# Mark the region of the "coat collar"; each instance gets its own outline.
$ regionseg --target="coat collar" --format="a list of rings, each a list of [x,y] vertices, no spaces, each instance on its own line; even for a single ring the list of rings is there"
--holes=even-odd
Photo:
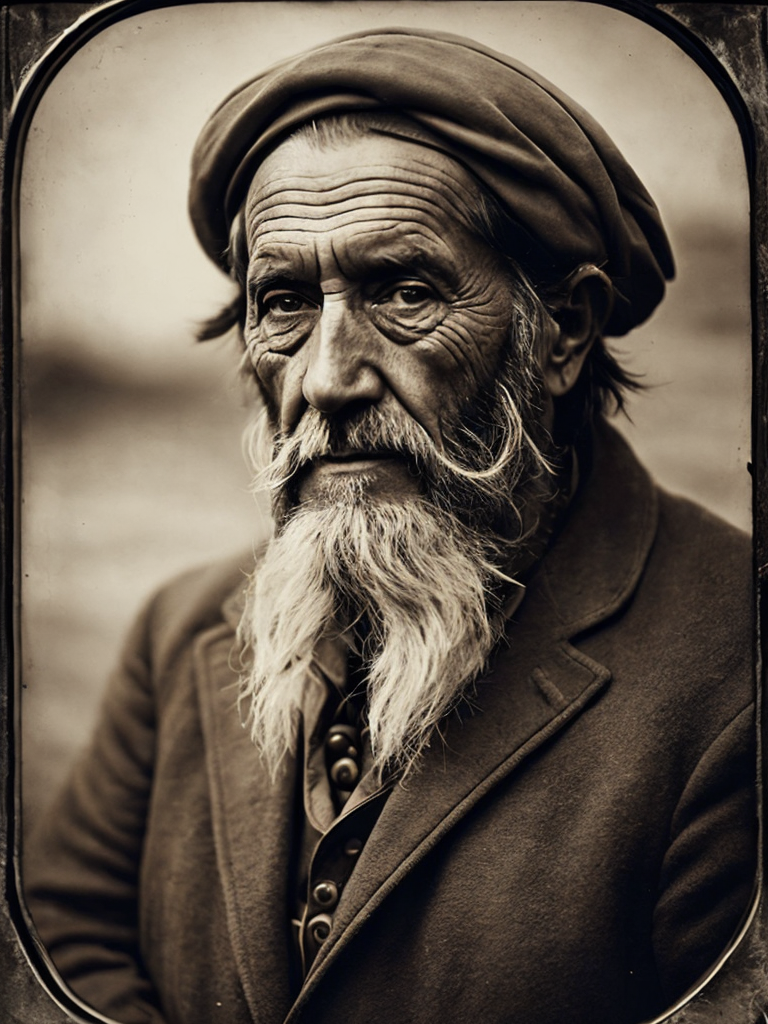
[[[580,713],[610,681],[610,671],[572,645],[578,634],[617,612],[632,596],[649,554],[658,521],[656,495],[650,479],[616,431],[603,424],[595,431],[592,471],[574,499],[567,522],[530,581],[525,598],[471,703],[481,710],[451,717],[443,734],[445,743],[435,740],[418,770],[392,792],[346,887],[335,916],[332,934],[322,947],[288,1021],[294,1019],[321,978],[387,895],[485,794],[511,773],[528,755]],[[220,860],[225,888],[231,888],[231,924],[245,977],[266,957],[272,971],[279,971],[273,938],[283,932],[288,855],[287,809],[292,808],[292,783],[280,782],[274,787],[257,778],[258,760],[243,747],[243,730],[238,746],[219,735],[217,717],[235,712],[223,706],[216,676],[225,670],[209,658],[208,668],[201,676],[201,700],[209,704],[207,742],[218,748],[208,753],[212,768],[217,839],[223,851]],[[254,886],[253,877],[274,872],[269,895]],[[239,601],[229,601],[225,614],[234,625],[239,618]],[[244,931],[244,922],[257,922],[266,942]],[[283,1019],[255,1008],[251,999],[255,1022]],[[253,820],[264,822],[254,842]]]
[[[627,443],[613,427],[603,422],[593,431],[592,468],[588,479],[575,497],[569,516],[553,548],[542,562],[532,592],[541,591],[561,620],[561,636],[572,638],[620,610],[634,592],[646,563],[657,528],[658,500],[656,489],[647,472],[637,460]]]

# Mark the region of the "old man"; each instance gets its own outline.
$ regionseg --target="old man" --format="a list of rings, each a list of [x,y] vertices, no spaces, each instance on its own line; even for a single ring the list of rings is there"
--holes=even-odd
[[[750,909],[756,866],[755,770],[749,555],[746,539],[698,507],[660,491],[606,420],[632,383],[604,342],[644,321],[660,301],[674,265],[659,215],[644,187],[600,126],[579,106],[525,66],[465,39],[394,29],[344,38],[276,66],[229,95],[207,123],[194,153],[190,208],[201,245],[239,284],[237,300],[203,328],[203,337],[240,330],[244,367],[257,383],[265,414],[251,441],[261,483],[273,493],[274,535],[254,559],[189,574],[154,597],[129,640],[92,743],[38,837],[27,878],[36,927],[62,977],[83,1000],[118,1021],[187,1024],[518,1021],[527,1024],[636,1024],[660,1014],[702,982],[736,940]]]

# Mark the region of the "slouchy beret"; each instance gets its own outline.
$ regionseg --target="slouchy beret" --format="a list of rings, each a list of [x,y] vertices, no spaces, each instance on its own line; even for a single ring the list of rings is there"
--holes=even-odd
[[[261,159],[291,132],[312,119],[348,111],[384,110],[400,112],[428,131],[437,146],[469,169],[492,193],[519,230],[522,267],[552,284],[584,262],[600,266],[613,282],[616,298],[606,334],[622,335],[647,318],[663,297],[666,280],[674,275],[673,259],[659,213],[644,186],[601,126],[587,112],[548,81],[518,61],[457,35],[393,28],[345,36],[272,66],[231,93],[209,118],[194,148],[189,202],[193,226],[206,253],[225,270],[230,229]]]

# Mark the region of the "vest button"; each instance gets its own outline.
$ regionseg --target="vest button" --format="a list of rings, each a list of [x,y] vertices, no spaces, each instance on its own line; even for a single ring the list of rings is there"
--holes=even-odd
[[[355,838],[350,838],[344,846],[343,851],[346,856],[353,857],[357,857],[362,850],[363,846],[362,840]]]
[[[326,741],[326,746],[330,754],[335,757],[344,757],[352,745],[350,737],[346,734],[341,732],[332,732],[328,737]]]
[[[330,769],[331,780],[342,789],[349,790],[355,786],[359,777],[359,768],[355,761],[350,758],[345,757],[335,762]]]
[[[330,754],[334,757],[353,756],[347,753],[350,748],[355,748],[357,744],[357,730],[352,726],[337,723],[330,727],[326,740],[326,746]]]
[[[332,881],[322,881],[315,885],[312,891],[313,900],[321,906],[327,909],[334,907],[338,901],[339,895],[339,890],[337,885]]]
[[[321,914],[312,918],[308,923],[308,929],[312,938],[318,945],[322,945],[328,937],[330,933],[332,925],[332,918],[326,914]]]

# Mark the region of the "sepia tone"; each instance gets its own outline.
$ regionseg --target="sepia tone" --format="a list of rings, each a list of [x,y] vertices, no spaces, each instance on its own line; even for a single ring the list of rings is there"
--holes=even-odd
[[[133,295],[146,290],[147,283],[126,281],[124,294],[110,293],[108,280],[92,276],[92,287],[118,315],[62,312],[63,297],[38,298],[52,271],[41,263],[35,245],[59,250],[44,233],[57,230],[45,211],[63,204],[46,168],[46,160],[67,161],[55,125],[67,124],[66,105],[44,120],[45,101],[33,119],[21,187],[21,446],[23,477],[21,520],[21,653],[23,828],[31,827],[88,731],[101,687],[119,641],[141,598],[175,571],[247,545],[260,528],[239,456],[239,435],[250,413],[236,378],[235,345],[192,346],[193,323],[209,315],[226,290],[220,283],[202,289],[203,269],[191,270],[189,292],[170,301],[169,321],[157,316],[174,277],[157,278],[144,326],[132,325]],[[743,528],[750,526],[750,313],[747,176],[739,150],[737,125],[724,112],[721,155],[710,196],[678,215],[671,200],[661,208],[679,260],[678,279],[657,318],[620,347],[651,387],[629,409],[633,423],[622,427],[665,487],[691,495]],[[145,23],[115,25],[115,40],[102,39],[104,50],[121,55],[131,34],[155,30],[159,55],[167,52],[167,34],[177,35],[173,12]],[[750,39],[758,12],[744,10],[742,32]],[[77,278],[57,273],[64,294],[78,292]],[[705,5],[713,32],[724,30],[715,5]],[[638,21],[636,55],[652,30]],[[128,254],[128,261],[142,262],[139,237]],[[356,28],[345,23],[327,28],[328,37]],[[572,4],[563,4],[562,17],[579,20]],[[680,1011],[680,1022],[699,1020],[692,1009]],[[95,112],[95,122],[114,120],[115,114]],[[624,24],[615,31],[632,50]],[[83,50],[84,67],[101,66]],[[479,25],[467,24],[466,34],[479,36]],[[599,117],[616,137],[619,133],[601,112]],[[71,130],[91,131],[91,124],[73,124]],[[298,50],[302,42],[291,39],[287,50]],[[697,17],[679,4],[679,16]],[[211,102],[227,90],[211,89]],[[608,18],[630,17],[612,10]],[[727,991],[727,974],[717,984]]]

